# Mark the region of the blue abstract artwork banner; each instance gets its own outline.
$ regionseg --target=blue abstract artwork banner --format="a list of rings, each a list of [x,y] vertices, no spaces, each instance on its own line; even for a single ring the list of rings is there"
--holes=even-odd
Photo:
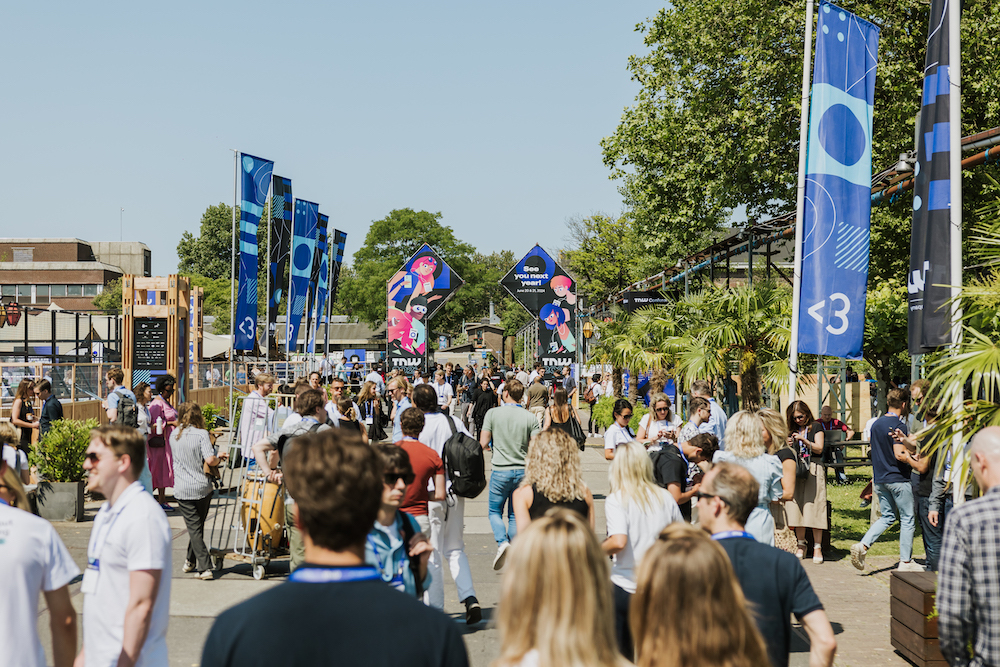
[[[860,360],[862,355],[869,249],[873,109],[879,28],[832,4],[820,3],[817,27],[816,54],[810,107],[802,246],[802,265],[799,313],[799,352]]]
[[[273,162],[242,153],[239,157],[240,167],[240,193],[239,266],[237,298],[235,306],[234,333],[234,350],[250,351],[254,348],[256,337],[258,291],[258,229],[271,182]]]
[[[318,222],[318,204],[295,198],[290,275],[290,286],[287,315],[286,348],[288,352],[296,351],[299,330],[305,307],[316,242],[316,233]]]
[[[328,250],[328,232],[329,216],[324,214],[320,213],[317,234],[317,240],[312,271],[312,275],[316,278],[315,283],[311,285],[311,290],[315,290],[315,308],[310,308],[310,313],[313,317],[313,324],[309,333],[307,344],[307,352],[314,353],[315,349],[316,331],[320,326],[326,299],[329,257]]]

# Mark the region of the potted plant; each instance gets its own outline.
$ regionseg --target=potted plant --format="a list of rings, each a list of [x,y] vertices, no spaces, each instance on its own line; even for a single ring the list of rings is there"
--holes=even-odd
[[[51,428],[31,453],[30,462],[37,467],[40,480],[37,490],[37,508],[40,516],[51,521],[82,521],[84,513],[84,476],[83,463],[86,449],[90,441],[90,432],[99,427],[98,420],[90,419],[85,422],[65,419],[54,422]]]

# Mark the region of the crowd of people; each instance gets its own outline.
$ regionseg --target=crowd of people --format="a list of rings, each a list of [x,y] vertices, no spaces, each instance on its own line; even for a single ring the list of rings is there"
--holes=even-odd
[[[693,382],[682,420],[666,394],[654,392],[635,432],[631,427],[634,405],[617,398],[602,442],[610,490],[604,502],[605,525],[597,527],[594,494],[583,479],[585,439],[596,434],[592,413],[585,430],[573,399],[592,406],[611,391],[601,374],[584,379],[582,392],[568,367],[555,372],[441,367],[410,377],[375,367],[354,386],[326,361],[318,371],[285,387],[266,371],[254,374],[228,448],[217,449],[199,404],[173,402],[176,380],[168,375],[127,389],[121,368],[108,370],[105,408],[110,424],[94,431],[83,462],[89,491],[106,499],[93,521],[83,579],[83,645],[77,652],[76,613],[67,588],[81,573],[50,524],[31,514],[22,486],[28,480],[24,433],[49,428],[58,417],[48,381],[19,386],[11,424],[0,424],[0,562],[9,574],[0,585],[10,622],[0,625],[0,643],[14,646],[19,665],[46,664],[35,621],[40,590],[50,613],[55,665],[166,665],[171,573],[170,511],[183,517],[188,543],[183,571],[207,582],[215,578],[204,528],[216,489],[206,469],[228,462],[282,489],[290,580],[220,614],[203,648],[202,665],[345,664],[467,665],[462,635],[445,615],[444,571],[452,577],[469,626],[484,620],[464,541],[466,492],[457,492],[459,469],[449,455],[459,441],[491,453],[487,515],[496,545],[492,568],[504,574],[496,621],[502,640],[497,666],[787,666],[795,617],[809,637],[811,666],[832,665],[837,646],[831,623],[802,566],[811,530],[814,563],[822,563],[826,512],[827,433],[847,429],[824,411],[817,420],[804,402],[794,401],[784,415],[767,408],[726,413],[715,401],[709,381]],[[955,508],[948,492],[957,477],[921,452],[920,431],[908,417],[910,399],[920,403],[927,385],[889,391],[889,412],[870,426],[874,485],[882,515],[851,553],[852,563],[863,569],[867,550],[897,518],[901,521],[900,571],[923,569],[911,558],[915,519],[921,518],[930,569],[942,568],[938,599],[942,652],[959,665],[970,643],[983,664],[1000,664],[1000,642],[991,631],[1000,603],[996,588],[1000,473],[1000,428],[986,429],[971,440],[972,471],[985,496]],[[920,409],[915,419],[932,424],[938,406]],[[257,642],[264,616],[272,642]],[[31,393],[41,401],[37,419]]]

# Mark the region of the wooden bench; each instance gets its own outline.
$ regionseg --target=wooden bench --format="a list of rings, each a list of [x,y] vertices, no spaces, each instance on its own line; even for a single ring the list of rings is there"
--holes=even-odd
[[[891,597],[891,619],[890,634],[892,646],[904,657],[918,667],[947,667],[947,663],[940,651],[938,636],[938,621],[936,616],[928,620],[928,616],[934,609],[936,586],[936,572],[903,572],[893,571],[890,585]]]

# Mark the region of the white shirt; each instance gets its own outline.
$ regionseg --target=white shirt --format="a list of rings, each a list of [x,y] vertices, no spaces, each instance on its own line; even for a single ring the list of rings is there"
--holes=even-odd
[[[330,401],[325,404],[325,409],[329,418],[339,427],[339,422],[342,418],[346,420],[346,417],[340,413],[335,401]],[[356,420],[360,422],[361,416],[361,412],[357,402],[352,402]],[[289,424],[288,420],[286,420],[285,425]]]
[[[681,419],[675,414],[672,415],[673,419],[668,423],[667,420],[653,420],[651,427],[650,424],[652,413],[648,413],[640,419],[639,429],[646,427],[646,437],[656,439],[648,446],[647,451],[653,452],[661,450],[663,442],[672,442],[672,439],[667,437],[666,433],[670,430],[681,425]],[[664,434],[661,441],[660,434]]]
[[[443,406],[454,398],[453,390],[450,384],[446,382],[439,384],[435,381],[431,386],[433,387],[437,395],[437,400],[438,406]]]
[[[634,435],[629,433],[629,431],[622,427],[616,422],[605,430],[605,450],[615,450],[619,444],[630,442],[634,440]]]
[[[0,502],[0,602],[0,644],[7,664],[19,667],[46,667],[45,653],[38,634],[38,607],[40,591],[50,592],[68,585],[80,572],[63,543],[50,523],[24,510],[10,507]]]
[[[380,374],[373,370],[365,377],[365,380],[372,382],[377,386],[378,392],[381,395],[384,391],[385,387],[385,383]]]
[[[595,399],[599,399],[603,394],[603,388],[602,383],[598,382],[591,385],[593,390],[593,395]]]
[[[269,406],[269,401],[254,389],[243,401],[239,429],[241,452],[244,459],[253,459],[252,446],[268,435],[269,430],[272,430],[272,420],[274,412]]]
[[[654,543],[663,528],[676,521],[684,521],[678,506],[669,491],[657,486],[652,506],[645,510],[635,502],[631,502],[625,508],[619,491],[609,494],[605,503],[605,511],[607,526],[607,535],[627,535],[626,545],[623,550],[614,555],[611,578],[611,582],[630,593],[635,594],[636,588],[634,569],[650,546]]]
[[[421,377],[422,378],[415,378],[413,382],[413,386],[421,385],[426,383],[425,379]]]
[[[122,648],[125,613],[129,597],[129,581],[131,570],[159,570],[161,574],[157,595],[153,607],[149,631],[138,658],[136,667],[166,667],[169,663],[166,639],[172,571],[171,531],[165,514],[151,495],[144,492],[140,482],[134,482],[119,497],[114,506],[104,503],[94,521],[88,548],[88,559],[95,558],[100,561],[93,593],[85,593],[83,607],[83,640],[86,667],[108,667],[116,664]]]
[[[471,434],[460,419],[452,418],[440,413],[426,413],[425,418],[425,425],[417,440],[432,449],[443,459],[443,448],[446,441],[453,435],[448,422],[449,418],[453,421],[457,432],[461,432],[472,437]],[[450,490],[451,482],[446,473],[447,486]],[[434,483],[430,479],[429,487]]]
[[[529,377],[527,385],[528,384],[529,385],[534,382],[535,378],[539,376],[538,372],[533,370],[530,374]]]
[[[529,375],[525,371],[521,370],[515,375],[516,379],[524,385],[526,386],[531,382]]]
[[[29,470],[29,464],[27,458],[24,452],[8,444],[4,443],[2,446],[2,458],[13,471]]]

